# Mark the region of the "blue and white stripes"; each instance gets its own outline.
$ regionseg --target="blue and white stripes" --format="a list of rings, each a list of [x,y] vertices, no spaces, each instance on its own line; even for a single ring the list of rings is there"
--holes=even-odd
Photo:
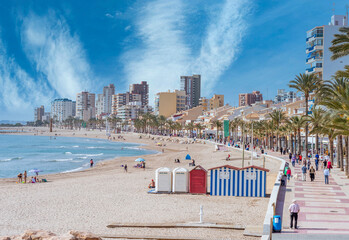
[[[223,166],[224,167],[215,168],[210,170],[211,175],[210,184],[210,195],[223,196],[235,196],[258,197],[265,197],[266,191],[266,171],[256,168],[251,167],[247,168],[240,169],[236,169]]]

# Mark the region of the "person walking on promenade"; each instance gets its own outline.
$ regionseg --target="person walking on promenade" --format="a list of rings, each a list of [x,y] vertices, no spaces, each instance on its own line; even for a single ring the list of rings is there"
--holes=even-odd
[[[280,151],[281,156],[283,153],[283,148],[281,146]]]
[[[292,153],[289,153],[289,161],[291,161],[292,157]]]
[[[291,174],[291,170],[289,167],[286,172],[287,178],[289,180],[290,180]]]
[[[327,161],[326,157],[323,161],[323,169],[326,169],[327,167]]]
[[[328,168],[325,168],[324,170],[325,184],[329,184],[329,176],[330,172]]]
[[[315,161],[316,171],[318,171],[319,158],[315,158]]]
[[[300,208],[296,201],[297,200],[293,200],[291,205],[289,206],[290,218],[291,222],[290,220],[290,227],[292,230],[293,226],[293,221],[295,222],[294,224],[294,228],[297,229],[298,229],[297,225],[298,215],[299,211],[300,213]]]
[[[307,160],[307,168],[309,171],[311,163],[311,162],[309,158]]]
[[[302,170],[302,180],[305,181],[306,181],[306,177],[307,169],[306,165],[303,165]]]
[[[329,169],[329,171],[333,168],[332,165],[331,161],[328,161],[327,164],[327,169]]]
[[[315,177],[315,169],[313,167],[312,165],[309,171],[311,181],[314,181]]]
[[[293,156],[291,162],[292,162],[292,166],[295,167],[295,163],[296,159],[295,161],[295,156]]]
[[[302,156],[299,152],[299,160],[301,164],[302,162]]]

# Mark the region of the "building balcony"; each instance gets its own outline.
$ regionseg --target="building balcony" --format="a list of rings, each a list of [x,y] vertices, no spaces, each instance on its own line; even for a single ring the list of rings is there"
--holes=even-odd
[[[310,64],[316,61],[322,61],[322,57],[319,57],[313,56],[306,59],[306,64]]]
[[[317,50],[323,50],[323,45],[315,45],[306,49],[306,54],[310,53]]]
[[[313,67],[306,69],[306,74],[308,74],[322,72],[322,67]]]
[[[311,42],[315,40],[317,38],[323,38],[323,34],[313,34],[313,35],[307,38],[306,37],[306,42]]]

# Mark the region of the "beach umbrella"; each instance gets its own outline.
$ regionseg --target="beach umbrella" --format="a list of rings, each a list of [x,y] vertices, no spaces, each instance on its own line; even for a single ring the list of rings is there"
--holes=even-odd
[[[185,158],[185,160],[191,160],[191,157],[188,153]]]
[[[139,158],[134,161],[138,162],[142,162],[146,161],[142,158]]]

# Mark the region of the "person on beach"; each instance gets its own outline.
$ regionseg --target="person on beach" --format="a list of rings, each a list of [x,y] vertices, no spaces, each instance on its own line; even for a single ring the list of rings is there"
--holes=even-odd
[[[298,217],[298,213],[300,212],[300,208],[296,201],[297,200],[293,200],[291,205],[289,206],[290,218],[290,227],[292,230],[293,226],[293,221],[295,222],[294,224],[294,228],[297,229],[298,229],[297,225]]]
[[[306,181],[306,179],[307,167],[304,165],[303,164],[302,171],[302,180],[305,181]]]
[[[329,184],[329,176],[330,172],[328,168],[325,168],[324,173],[325,180],[325,184]]]
[[[315,169],[313,167],[312,165],[309,171],[311,181],[313,181],[315,178]]]
[[[124,166],[124,170],[127,174],[127,164],[125,164]]]
[[[289,182],[291,175],[291,170],[292,169],[288,168],[286,174],[287,174],[287,178]]]
[[[150,188],[155,188],[155,183],[153,179],[152,178],[151,182],[148,187],[148,188],[152,189]]]
[[[91,159],[90,162],[90,167],[92,168],[94,164],[93,159]]]
[[[18,183],[22,183],[22,173],[19,173],[18,176]]]
[[[24,171],[24,175],[23,173],[24,179],[24,183],[27,183],[27,171]]]

